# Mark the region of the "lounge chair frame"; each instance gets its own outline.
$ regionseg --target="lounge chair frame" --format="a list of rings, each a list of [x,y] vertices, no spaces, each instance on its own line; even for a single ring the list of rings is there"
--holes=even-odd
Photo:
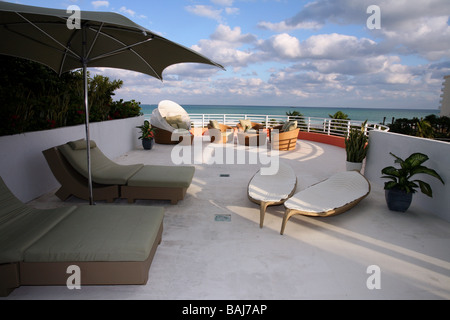
[[[183,200],[187,192],[188,187],[149,187],[121,185],[106,185],[93,183],[93,189],[94,201],[106,201],[110,203],[114,202],[117,198],[128,199],[128,203],[134,203],[137,199],[148,200],[168,200],[175,205],[178,201]],[[55,195],[63,201],[65,201],[72,196],[85,200],[89,200],[89,192],[87,179],[76,170],[72,166],[64,156],[58,149],[58,146],[42,151],[53,173],[61,186]]]
[[[280,234],[283,235],[285,230],[286,225],[290,218],[296,215],[302,215],[312,217],[329,217],[338,215],[343,213],[353,208],[369,195],[371,191],[371,186],[369,181],[362,175],[361,176],[368,182],[368,192],[363,196],[352,201],[340,207],[335,208],[331,210],[319,212],[312,212],[286,208],[282,223]],[[311,187],[327,181],[325,180],[316,184],[311,186]]]
[[[56,192],[56,196],[63,201],[65,201],[72,196],[85,200],[89,200],[89,195],[88,180],[72,167],[56,146],[42,152],[51,170],[55,177],[61,185],[60,189]],[[93,183],[93,197],[95,201],[106,201],[110,203],[114,202],[117,198],[120,198],[119,189],[118,185],[105,185]]]
[[[122,186],[120,188],[121,194],[121,198],[127,199],[130,204],[134,203],[137,199],[154,200],[170,200],[172,205],[177,205],[178,201],[183,200],[187,192],[187,188],[153,187]]]
[[[249,182],[248,186],[247,187],[247,193],[249,200],[256,204],[260,205],[260,228],[263,228],[265,216],[266,211],[268,206],[275,206],[284,204],[287,200],[295,194],[298,183],[298,179],[295,175],[295,183],[291,191],[287,197],[279,200],[280,201],[265,201],[258,199],[253,198],[250,194],[250,187],[255,177],[255,176],[259,174],[259,170],[252,178]]]

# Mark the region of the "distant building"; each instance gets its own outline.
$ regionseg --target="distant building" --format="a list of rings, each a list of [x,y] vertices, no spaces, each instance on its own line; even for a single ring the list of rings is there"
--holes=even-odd
[[[444,77],[443,87],[442,88],[442,92],[443,92],[441,96],[442,97],[441,104],[440,112],[440,116],[449,116],[450,118],[450,75],[448,75]]]

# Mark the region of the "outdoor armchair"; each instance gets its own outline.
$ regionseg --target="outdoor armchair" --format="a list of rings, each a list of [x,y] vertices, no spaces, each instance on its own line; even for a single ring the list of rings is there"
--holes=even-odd
[[[296,149],[298,137],[300,129],[296,127],[298,126],[296,121],[292,121],[287,123],[283,125],[277,126],[271,129],[271,136],[272,148],[277,150],[286,151],[290,151]]]
[[[234,137],[234,128],[230,126],[223,124],[219,123],[216,121],[212,120],[207,126],[208,130],[208,133],[211,139],[211,143],[215,142],[218,143],[227,143],[231,141]]]

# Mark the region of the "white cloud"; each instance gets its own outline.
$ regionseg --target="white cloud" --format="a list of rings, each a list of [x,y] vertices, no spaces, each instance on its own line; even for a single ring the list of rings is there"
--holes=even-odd
[[[272,51],[281,59],[303,59],[307,58],[316,59],[347,59],[354,56],[370,56],[376,53],[378,49],[377,45],[374,41],[365,38],[359,39],[354,36],[345,35],[333,33],[334,34],[321,34],[312,36],[302,42],[297,38],[286,33],[282,33],[272,37],[268,40],[263,42],[260,47],[269,53]]]
[[[300,22],[296,24],[292,25],[288,24],[284,21],[277,23],[273,23],[264,21],[259,23],[258,22],[258,27],[265,29],[274,31],[279,32],[286,32],[298,29],[313,29],[315,30],[320,29],[323,25],[319,23],[314,21]]]
[[[193,6],[187,6],[186,9],[189,12],[196,15],[209,18],[214,20],[221,21],[221,17],[222,9],[214,9],[213,7],[205,5],[195,5]]]
[[[225,10],[226,14],[230,15],[234,15],[239,14],[240,10],[239,8],[229,7],[225,8]]]
[[[109,1],[94,1],[90,3],[96,8],[96,9],[100,7],[109,7]]]
[[[136,12],[132,10],[127,8],[124,6],[123,6],[118,10],[121,12],[129,15],[133,17],[135,16]]]
[[[402,1],[380,0],[376,1],[370,0],[362,0],[358,1],[350,0],[317,0],[306,5],[294,16],[280,22],[272,22],[264,21],[259,23],[259,27],[278,32],[286,32],[298,29],[318,29],[326,24],[351,25],[359,25],[364,29],[369,16],[366,11],[369,5],[377,4],[381,10],[381,30],[370,31],[375,37],[379,37],[384,41],[385,49],[402,54],[417,54],[427,59],[436,60],[450,57],[450,47],[447,40],[450,36],[450,27],[448,23],[450,11],[450,0],[414,0]]]
[[[200,40],[198,44],[192,47],[193,49],[214,60],[223,65],[230,66],[236,68],[246,66],[250,63],[257,61],[257,53],[247,50],[239,50],[238,48],[244,45],[248,45],[256,42],[256,36],[249,34],[242,34],[241,27],[236,27],[232,29],[228,26],[222,24],[217,27],[215,32],[211,35],[210,39],[206,39]]]
[[[406,1],[368,0],[318,0],[311,2],[291,18],[277,22],[260,21],[259,27],[275,31],[271,37],[260,38],[238,25],[231,27],[223,22],[224,15],[238,13],[232,6],[237,1],[211,0],[210,5],[194,5],[184,8],[193,14],[216,20],[220,23],[209,38],[200,40],[190,48],[226,66],[228,73],[210,66],[197,64],[179,64],[167,68],[164,73],[164,84],[150,77],[134,73],[119,73],[119,78],[124,80],[124,86],[114,98],[134,99],[140,96],[143,103],[155,103],[168,97],[182,103],[240,104],[334,106],[339,105],[353,107],[418,107],[425,108],[438,107],[442,78],[450,73],[449,51],[450,28],[448,24],[450,1],[432,0],[427,1],[410,0]],[[367,17],[366,9],[369,4],[378,4],[382,10],[382,30],[371,30],[365,29]],[[337,24],[336,33],[317,33],[322,26],[332,27]],[[308,31],[288,33],[297,29],[312,29],[313,35],[302,38]],[[356,35],[348,33],[355,29],[354,24],[361,25]],[[414,62],[419,55],[422,66]],[[341,25],[353,25],[348,28],[340,28]],[[365,31],[367,36],[360,36]]]

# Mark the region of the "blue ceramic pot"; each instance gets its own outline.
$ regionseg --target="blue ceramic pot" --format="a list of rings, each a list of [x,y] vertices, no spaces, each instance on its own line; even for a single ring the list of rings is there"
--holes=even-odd
[[[405,191],[396,189],[393,189],[389,190],[385,190],[385,196],[388,207],[391,211],[406,212],[410,206],[412,201],[413,193],[406,193]]]
[[[144,149],[147,150],[151,150],[154,144],[154,139],[142,139],[142,144]]]

